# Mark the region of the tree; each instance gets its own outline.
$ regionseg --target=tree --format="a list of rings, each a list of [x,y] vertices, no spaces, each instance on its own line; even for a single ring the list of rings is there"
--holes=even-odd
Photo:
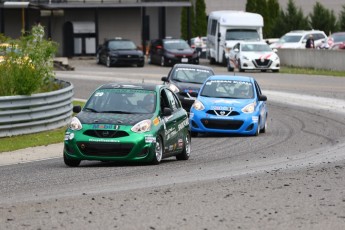
[[[280,10],[279,16],[276,21],[273,27],[273,34],[274,34],[278,37],[279,37],[288,32],[294,30],[305,30],[310,29],[308,22],[308,17],[305,17],[301,8],[297,8],[294,1],[293,0],[289,0],[287,5],[287,9],[285,13],[284,10]]]
[[[341,31],[345,31],[345,3],[342,7],[342,9],[339,15],[339,24],[338,22],[339,26],[339,30]]]
[[[256,0],[247,0],[247,2],[245,8],[246,12],[256,12],[257,7],[256,6]]]
[[[269,20],[267,20],[264,26],[265,28],[266,26],[266,37],[269,38],[276,37],[273,33],[273,29],[275,21],[279,18],[280,12],[280,6],[278,2],[278,0],[268,0],[267,5],[267,18],[268,16]]]
[[[333,10],[331,11],[325,8],[321,3],[317,2],[316,3],[313,8],[313,12],[309,14],[310,21],[309,22],[311,28],[321,30],[325,32],[326,34],[330,34],[331,32],[338,31],[338,27],[336,17]]]
[[[195,28],[194,11],[194,6],[192,2],[192,5],[188,10],[188,7],[184,7],[182,8],[181,17],[181,38],[185,40],[189,39],[188,38],[188,11],[189,9],[190,15],[190,21],[189,21],[191,29],[191,36],[193,37],[195,33]]]
[[[206,9],[206,5],[204,0],[196,0],[195,7],[195,33],[193,37],[198,36],[203,36],[207,34],[207,20]]]

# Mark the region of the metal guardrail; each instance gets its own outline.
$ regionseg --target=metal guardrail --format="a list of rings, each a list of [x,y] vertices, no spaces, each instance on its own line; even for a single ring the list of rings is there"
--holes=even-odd
[[[29,96],[8,96],[0,97],[0,137],[19,135],[39,132],[53,129],[63,127],[70,121],[72,114],[72,101],[74,93],[73,88],[73,84],[61,80],[57,80],[63,87],[60,89],[52,92],[36,94]]]

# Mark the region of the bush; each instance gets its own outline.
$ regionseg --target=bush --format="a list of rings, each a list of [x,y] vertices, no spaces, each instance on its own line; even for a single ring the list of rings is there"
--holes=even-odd
[[[57,50],[57,44],[49,40],[44,39],[44,28],[40,25],[38,25],[33,27],[30,34],[22,36],[22,37],[16,40],[12,40],[7,43],[11,44],[7,47],[1,47],[2,52],[4,55],[3,59],[0,63],[0,96],[25,95],[30,95],[36,93],[47,92],[56,89],[53,58]]]

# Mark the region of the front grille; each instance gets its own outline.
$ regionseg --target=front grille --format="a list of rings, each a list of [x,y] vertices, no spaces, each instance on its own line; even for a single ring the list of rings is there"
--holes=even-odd
[[[209,119],[202,119],[201,121],[203,125],[207,128],[213,129],[230,130],[237,130],[242,126],[243,122],[244,121],[236,120],[223,120],[215,119],[217,120]]]
[[[220,116],[217,114],[221,114],[222,110],[209,110],[205,113],[212,115],[215,115]],[[233,111],[227,116],[235,116],[239,115],[239,112],[235,111]],[[225,113],[228,113],[228,111],[225,111]]]
[[[260,68],[265,67],[269,67],[271,65],[272,61],[268,59],[264,59],[262,62],[261,59],[255,59],[253,62],[254,65],[259,68],[262,67]]]
[[[138,59],[139,57],[139,55],[119,55],[119,58],[124,59],[130,59],[128,60],[133,59]]]
[[[117,157],[115,156],[122,157],[128,155],[131,151],[134,145],[132,144],[113,143],[103,142],[77,142],[77,145],[82,154],[89,156],[112,156]]]
[[[104,138],[117,138],[129,136],[129,134],[127,132],[119,130],[88,130],[84,132],[85,135],[93,137]]]

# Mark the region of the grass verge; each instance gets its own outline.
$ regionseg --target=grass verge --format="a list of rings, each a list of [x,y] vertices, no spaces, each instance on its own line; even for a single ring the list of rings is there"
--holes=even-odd
[[[0,153],[3,152],[8,152],[30,147],[43,146],[56,143],[62,143],[64,139],[64,134],[67,127],[62,127],[62,128],[31,134],[22,135],[9,137],[0,138]],[[82,106],[86,103],[79,101],[73,101],[73,105],[80,105]]]
[[[308,68],[304,68],[288,67],[281,67],[280,72],[281,73],[294,74],[298,74],[317,75],[330,76],[341,77],[345,77],[345,71],[340,71],[324,70]]]

